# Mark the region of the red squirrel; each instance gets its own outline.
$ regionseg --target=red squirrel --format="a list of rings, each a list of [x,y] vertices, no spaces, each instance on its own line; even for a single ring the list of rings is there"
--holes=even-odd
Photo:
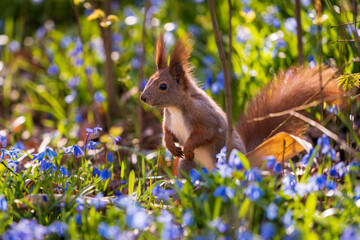
[[[197,84],[192,74],[192,68],[189,61],[192,49],[188,38],[178,40],[172,49],[169,66],[163,34],[158,39],[156,50],[156,60],[157,72],[150,77],[141,95],[141,100],[152,107],[164,108],[163,125],[163,139],[166,146],[173,156],[186,158],[181,160],[186,168],[190,168],[185,164],[193,161],[210,170],[215,168],[216,156],[225,145],[227,124],[225,113]],[[285,74],[279,75],[277,82],[273,81],[264,88],[256,98],[249,103],[247,112],[241,115],[236,126],[237,132],[233,131],[233,147],[244,154],[252,150],[271,134],[283,131],[296,135],[301,135],[306,128],[304,123],[293,117],[289,119],[289,115],[252,122],[250,120],[255,118],[264,117],[271,113],[276,113],[300,106],[307,102],[320,99],[318,69],[310,69],[300,68],[298,69],[291,69]],[[328,96],[335,96],[342,93],[333,77],[337,70],[333,68],[327,68],[322,70],[322,77],[324,85],[322,96],[325,100]],[[180,147],[176,146],[175,142],[179,143]],[[195,164],[190,164],[191,168]]]

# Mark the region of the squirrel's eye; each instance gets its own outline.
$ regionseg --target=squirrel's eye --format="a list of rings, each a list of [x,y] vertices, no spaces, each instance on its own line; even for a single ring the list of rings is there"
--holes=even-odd
[[[163,83],[161,85],[160,83],[159,89],[162,90],[166,90],[167,88],[167,84]]]

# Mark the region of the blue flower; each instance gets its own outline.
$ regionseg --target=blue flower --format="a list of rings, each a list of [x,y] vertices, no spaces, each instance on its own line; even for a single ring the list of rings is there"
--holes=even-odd
[[[358,233],[358,228],[352,226],[348,226],[343,232],[340,238],[340,240],[359,240]]]
[[[33,161],[34,160],[38,159],[38,162],[41,162],[44,158],[45,156],[49,157],[47,158],[52,161],[55,158],[53,157],[58,157],[58,156],[52,149],[47,146],[44,151],[34,155]]]
[[[337,186],[335,182],[331,180],[328,180],[326,183],[326,187],[330,190],[335,190]]]
[[[216,161],[220,164],[225,164],[226,162],[226,148],[225,146],[221,149],[220,153],[216,154],[216,158],[219,159]]]
[[[282,168],[280,163],[278,162],[277,162],[274,167],[274,170],[273,168],[274,173],[281,173],[282,172]]]
[[[81,123],[83,119],[81,114],[79,113],[78,112],[75,116],[75,122],[77,123]]]
[[[218,168],[217,170],[222,178],[227,178],[225,177],[231,178],[234,170],[232,167],[227,164],[218,164],[217,162],[216,167]]]
[[[74,218],[76,225],[77,225],[81,226],[82,224],[82,216],[79,212],[78,214],[76,214]]]
[[[264,21],[267,25],[271,25],[275,27],[275,28],[279,28],[281,27],[281,23],[280,20],[275,17],[274,14],[270,13],[266,13],[263,17]]]
[[[252,39],[252,34],[249,28],[239,25],[236,29],[236,38],[235,38],[237,42],[241,43],[245,43],[250,40]]]
[[[301,2],[305,7],[309,7],[311,3],[311,0],[301,0]]]
[[[101,192],[97,194],[96,197],[92,198],[90,202],[90,204],[94,206],[96,210],[104,208],[106,205],[106,201],[103,200],[104,195]]]
[[[14,146],[15,149],[24,150],[25,150],[25,146],[24,145],[21,141],[17,141]]]
[[[237,240],[252,240],[253,238],[253,233],[249,231],[242,231],[238,233]]]
[[[289,188],[294,189],[297,183],[297,181],[294,175],[290,174],[286,175],[282,180],[282,184],[284,188]]]
[[[65,235],[66,230],[67,232],[68,227],[69,226],[65,223],[58,221],[53,222],[48,228],[48,231],[51,233],[55,233],[59,235],[60,237],[64,237]]]
[[[7,144],[7,140],[6,135],[0,134],[0,142],[3,148],[5,148]]]
[[[360,185],[357,185],[354,190],[354,196],[355,194],[354,199],[356,201],[360,199]]]
[[[57,170],[57,168],[55,164],[51,162],[47,161],[42,161],[40,164],[40,168],[42,171],[46,171],[50,170],[50,173],[56,172]]]
[[[112,139],[113,143],[113,145],[116,145],[118,141],[119,143],[122,138],[119,136],[114,136],[110,134],[109,133],[109,138]]]
[[[266,156],[261,160],[266,161],[266,165],[267,169],[272,169],[274,166],[276,162],[276,158],[273,156]]]
[[[275,224],[269,223],[271,222],[267,222],[262,225],[261,224],[260,230],[260,234],[261,236],[264,240],[269,239],[273,239],[273,237],[274,237],[276,233],[276,229],[274,225]]]
[[[332,166],[329,171],[330,176],[335,177],[339,176],[338,175],[337,171],[336,170],[335,166]]]
[[[216,228],[219,232],[224,233],[227,229],[228,228],[227,224],[220,219],[221,218],[216,218],[215,220],[211,221],[209,225],[214,228]]]
[[[330,140],[327,135],[323,134],[322,137],[317,140],[317,145],[321,146],[322,147],[321,152],[323,154],[331,157],[332,161],[333,159],[334,161],[336,154],[335,150],[331,149],[330,142]]]
[[[329,112],[335,115],[337,115],[339,110],[339,109],[338,105],[333,105],[329,107]]]
[[[76,145],[73,145],[73,153],[75,158],[81,157],[85,155],[85,153],[82,148],[81,149],[78,145],[74,144]]]
[[[94,101],[98,103],[103,103],[105,100],[105,96],[102,92],[98,91],[94,94]]]
[[[183,184],[180,180],[176,179],[175,182],[177,187],[182,191],[183,187]]]
[[[46,29],[44,27],[40,27],[36,32],[35,38],[36,37],[38,39],[40,39],[44,37],[46,33]]]
[[[57,65],[53,64],[49,66],[47,70],[47,73],[50,75],[55,75],[59,73],[59,69]]]
[[[222,86],[223,89],[224,87],[224,74],[222,70],[216,77],[216,81]]]
[[[307,185],[303,183],[297,183],[295,187],[295,190],[297,194],[301,197],[302,197],[309,193],[309,189]]]
[[[0,210],[5,212],[6,211],[8,210],[8,204],[5,197],[3,196],[5,195],[0,195]]]
[[[260,169],[256,168],[252,168],[246,172],[245,176],[247,181],[254,181],[261,182],[262,180],[261,173]]]
[[[337,171],[339,176],[342,177],[345,175],[346,175],[347,171],[346,167],[345,166],[344,162],[340,162],[336,164],[335,167],[336,171]]]
[[[144,79],[141,81],[140,88],[142,90],[144,90],[145,86],[147,85],[148,79]]]
[[[309,68],[311,69],[315,67],[316,66],[316,62],[313,56],[314,55],[310,55],[307,57],[309,64]],[[311,26],[310,29],[310,34],[311,32],[314,36],[316,33],[316,28],[315,26]]]
[[[88,142],[90,143],[86,144],[85,148],[89,150],[93,150],[98,149],[100,144],[99,142],[90,141]]]
[[[74,67],[80,67],[84,65],[84,59],[82,58],[76,58],[75,61],[74,65],[76,66]]]
[[[111,163],[113,163],[113,162],[115,158],[114,154],[112,152],[108,152],[107,156],[107,160]]]
[[[88,78],[90,78],[93,71],[92,67],[85,67],[85,72]]]
[[[84,210],[85,200],[83,198],[79,197],[78,198],[77,197],[75,201],[76,205],[76,211],[78,212],[82,212]]]
[[[292,210],[288,210],[282,218],[282,223],[284,224],[285,228],[287,228],[293,225],[294,223],[293,216],[293,212]]]
[[[5,157],[10,155],[10,152],[4,149],[1,149],[1,158],[0,159],[3,160],[5,159]]]
[[[189,226],[193,225],[194,221],[193,211],[190,209],[188,209],[183,212],[182,220],[182,224],[183,223],[185,227],[189,227]]]
[[[135,205],[132,205],[127,208],[126,217],[126,223],[128,227],[140,230],[143,230],[148,227],[152,219],[146,212],[145,210]]]
[[[252,201],[256,201],[262,197],[263,196],[263,192],[259,186],[255,183],[253,182],[248,185],[244,192],[247,197]]]
[[[168,201],[169,199],[167,194],[166,193],[165,189],[164,189],[158,185],[156,185],[152,190],[152,195],[157,197],[160,200]]]
[[[285,29],[288,31],[295,33],[297,32],[296,27],[297,29],[297,23],[295,18],[289,18],[285,20],[284,25]]]
[[[134,57],[130,62],[132,68],[137,69],[140,67],[140,59],[138,57]]]
[[[20,45],[18,41],[14,40],[10,42],[8,46],[10,52],[15,52],[19,51],[20,47]]]
[[[287,43],[282,39],[278,39],[275,44],[275,48],[278,49],[279,48],[283,48],[287,47]]]
[[[78,86],[80,82],[80,78],[78,77],[74,77],[70,78],[66,85],[69,89],[73,89],[77,87]]]
[[[198,186],[200,183],[201,177],[199,173],[199,171],[198,173],[195,169],[191,169],[190,172],[190,176],[191,182],[194,186]]]
[[[233,149],[230,154],[229,159],[228,165],[233,167],[237,169],[237,170],[241,170],[245,168],[244,167],[240,158],[238,155],[239,153],[239,151],[235,149]]]
[[[95,177],[99,177],[101,173],[101,172],[98,168],[94,167],[93,170],[93,176]]]
[[[7,155],[13,160],[16,160],[22,152],[21,150],[13,147],[13,148],[10,149],[10,151],[2,151],[2,156],[4,153],[4,156]]]
[[[308,179],[307,183],[307,187],[309,192],[323,190],[326,186],[326,177],[324,175],[320,174],[315,174]]]
[[[66,168],[63,166],[60,168],[60,171],[61,175],[65,177],[66,176],[70,175]]]
[[[84,156],[85,154],[84,150],[80,147],[78,145],[74,144],[74,145],[64,148],[61,148],[61,150],[63,150],[65,154],[73,154],[75,158]]]
[[[273,220],[277,218],[278,214],[278,208],[276,204],[274,203],[270,203],[266,210],[266,216],[269,220]]]
[[[220,91],[224,89],[218,82],[216,82],[212,84],[210,88],[211,92],[216,95],[217,95],[221,92]]]
[[[301,160],[300,163],[301,164],[305,166],[307,166],[311,155],[313,154],[314,149],[311,149],[310,152],[304,155]]]
[[[92,128],[88,128],[84,129],[88,132],[87,135],[88,136],[90,136],[92,134],[96,134],[94,135],[98,134],[98,132],[103,130],[99,125],[96,127]]]
[[[215,189],[214,194],[215,197],[221,197],[224,202],[227,202],[228,199],[233,199],[235,195],[235,190],[231,189],[233,188],[222,186],[220,186]]]
[[[72,42],[72,40],[70,36],[64,36],[60,42],[60,46],[63,48],[67,48]]]
[[[98,234],[99,234],[101,238],[109,239],[110,237],[108,233],[109,225],[107,223],[103,222],[101,222],[98,226]]]
[[[43,226],[38,224],[36,220],[32,220],[22,219],[17,223],[13,222],[11,226],[11,228],[7,229],[5,233],[2,235],[2,239],[43,239],[48,232],[47,228]]]
[[[8,169],[13,168],[13,172],[17,172],[18,168],[18,165],[19,163],[15,161],[10,160],[9,162],[8,160],[8,165],[6,166]]]
[[[182,235],[182,231],[180,227],[177,225],[171,222],[169,222],[164,225],[161,232],[161,239],[167,239],[171,240],[180,239]]]
[[[164,209],[162,209],[160,214],[157,218],[157,222],[164,223],[171,222],[173,219],[174,218],[172,214],[168,213],[170,212]]]
[[[101,171],[100,175],[100,179],[103,181],[106,181],[107,179],[111,179],[112,175],[111,171],[105,168]]]

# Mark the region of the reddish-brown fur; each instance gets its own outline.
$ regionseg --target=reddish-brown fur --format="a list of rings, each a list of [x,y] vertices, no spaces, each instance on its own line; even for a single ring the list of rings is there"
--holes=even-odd
[[[167,65],[167,57],[165,45],[164,40],[164,34],[162,33],[159,37],[159,39],[157,43],[156,52],[156,60],[157,68],[158,70],[166,67]]]
[[[320,100],[321,96],[319,93],[320,88],[319,79],[319,68],[308,69],[302,68],[291,68],[285,73],[278,74],[277,80],[271,82],[258,94],[256,98],[249,103],[247,112],[240,117],[237,126],[237,130],[241,138],[244,142],[247,151],[251,151],[265,139],[272,135],[282,131],[299,136],[303,134],[307,128],[307,124],[300,120],[287,114],[283,116],[279,117],[266,118],[271,113],[277,113],[295,108],[309,102]],[[333,68],[327,68],[322,71],[323,90],[322,95],[325,100],[329,100],[329,97],[334,103],[334,97],[342,95],[342,90],[337,85],[335,78],[337,74],[337,69]],[[265,117],[263,121],[253,121],[253,119]]]

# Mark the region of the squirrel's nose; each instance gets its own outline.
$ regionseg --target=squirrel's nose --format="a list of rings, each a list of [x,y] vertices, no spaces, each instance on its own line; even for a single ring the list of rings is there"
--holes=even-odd
[[[141,99],[142,101],[146,103],[146,96],[145,98],[142,94]]]

